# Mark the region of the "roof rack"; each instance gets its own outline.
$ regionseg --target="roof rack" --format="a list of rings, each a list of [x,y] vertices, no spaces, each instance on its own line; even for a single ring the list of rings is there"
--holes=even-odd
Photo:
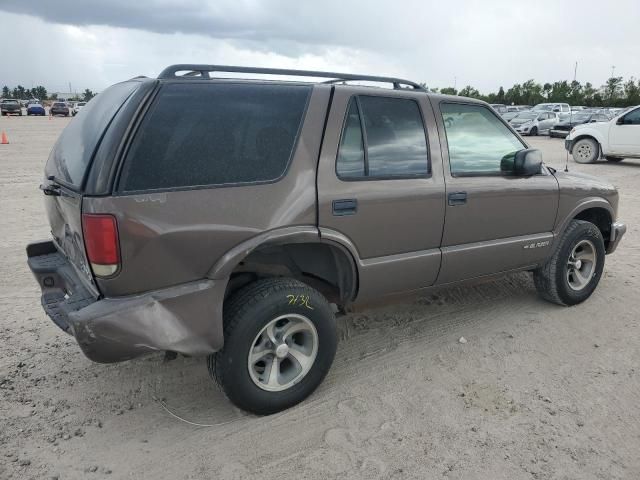
[[[255,74],[277,75],[322,78],[328,78],[332,79],[321,83],[332,84],[350,81],[364,81],[371,82],[388,83],[392,84],[394,89],[400,89],[409,87],[415,90],[425,90],[422,86],[412,81],[391,77],[386,77],[352,74],[329,72],[303,70],[232,66],[193,64],[176,64],[168,67],[163,70],[158,77],[160,79],[211,79],[210,72],[250,73]],[[187,72],[182,75],[177,75],[178,72]]]

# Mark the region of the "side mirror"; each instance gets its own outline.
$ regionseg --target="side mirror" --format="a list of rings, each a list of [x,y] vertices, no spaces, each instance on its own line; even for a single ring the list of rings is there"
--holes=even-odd
[[[623,125],[624,123],[624,116],[619,118],[618,118],[616,122],[617,125]]]
[[[534,149],[524,149],[516,152],[514,160],[514,174],[521,176],[530,176],[538,174],[541,172],[542,163],[542,154],[540,150]]]
[[[561,109],[557,107],[553,109],[553,112],[560,112],[561,110]]]

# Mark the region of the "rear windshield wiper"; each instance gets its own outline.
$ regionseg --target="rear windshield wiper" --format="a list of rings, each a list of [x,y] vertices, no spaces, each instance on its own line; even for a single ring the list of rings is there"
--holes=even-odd
[[[46,185],[42,184],[39,187],[43,192],[45,195],[52,196],[60,196],[61,194],[60,189],[60,185],[51,183],[53,184]],[[55,177],[52,175],[46,178],[50,181],[55,181]]]

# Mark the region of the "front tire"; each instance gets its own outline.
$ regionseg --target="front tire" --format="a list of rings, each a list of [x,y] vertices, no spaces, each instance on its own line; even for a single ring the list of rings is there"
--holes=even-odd
[[[549,260],[541,267],[534,271],[534,283],[538,293],[543,299],[556,304],[571,306],[585,301],[593,292],[597,286],[602,274],[605,258],[605,248],[602,234],[598,228],[590,222],[579,220],[572,220],[563,235],[558,246]]]
[[[224,331],[225,341],[223,349],[207,358],[210,375],[221,387],[232,403],[244,410],[261,415],[272,414],[291,407],[302,401],[314,391],[322,381],[329,370],[335,355],[337,344],[336,322],[332,309],[325,298],[316,290],[297,280],[285,278],[269,278],[252,283],[240,290],[224,306]]]
[[[537,136],[538,134],[538,128],[534,126],[535,127],[532,127],[529,133],[530,136]]]
[[[586,164],[596,162],[599,156],[599,144],[594,139],[588,138],[583,138],[575,143],[572,150],[572,156],[577,163]]]

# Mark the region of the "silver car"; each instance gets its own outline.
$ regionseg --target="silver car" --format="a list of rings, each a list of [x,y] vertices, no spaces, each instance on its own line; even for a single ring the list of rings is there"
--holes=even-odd
[[[517,132],[523,135],[531,135],[548,134],[551,129],[560,121],[558,113],[554,112],[541,112],[527,111],[519,114],[513,118],[509,122]]]

